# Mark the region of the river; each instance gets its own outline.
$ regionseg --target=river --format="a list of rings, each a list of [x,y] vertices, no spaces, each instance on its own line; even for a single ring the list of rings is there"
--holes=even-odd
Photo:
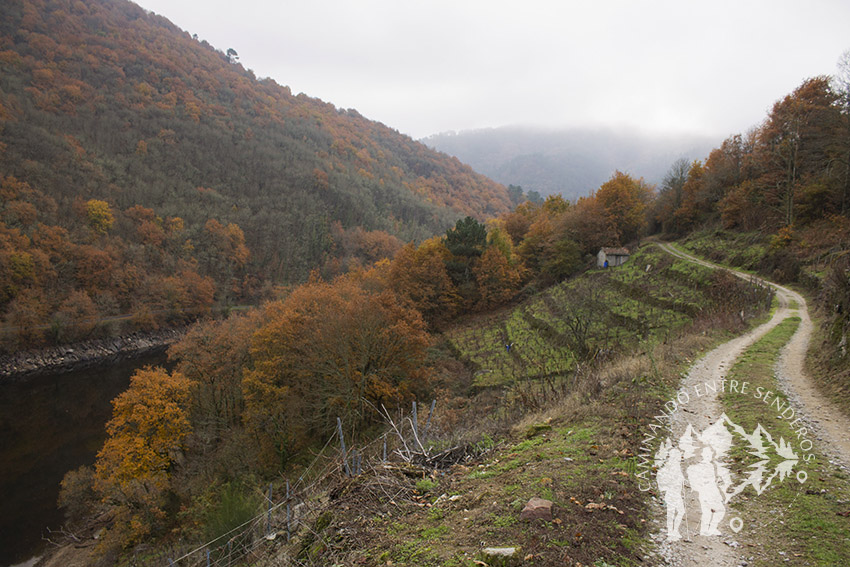
[[[60,482],[66,472],[84,465],[91,465],[105,437],[105,425],[111,415],[111,400],[128,387],[131,374],[139,367],[165,364],[165,353],[159,353],[121,362],[105,367],[90,368],[73,372],[32,377],[0,384],[0,567],[6,567],[27,561],[44,549],[43,535],[47,535],[47,528],[58,529],[63,523],[63,515],[56,505]]]

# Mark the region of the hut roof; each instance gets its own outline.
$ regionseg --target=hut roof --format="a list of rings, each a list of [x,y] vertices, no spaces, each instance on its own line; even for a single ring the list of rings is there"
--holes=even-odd
[[[607,247],[603,247],[602,250],[606,255],[613,256],[626,256],[630,255],[629,251],[625,248],[621,247],[619,248]]]

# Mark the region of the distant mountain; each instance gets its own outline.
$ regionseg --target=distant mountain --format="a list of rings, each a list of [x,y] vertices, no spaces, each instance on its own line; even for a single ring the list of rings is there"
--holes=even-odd
[[[644,179],[650,183],[659,183],[674,161],[683,157],[689,160],[704,158],[721,141],[713,138],[694,136],[650,136],[635,132],[600,129],[574,129],[552,130],[521,127],[496,128],[436,134],[421,140],[426,145],[456,157],[482,173],[504,184],[521,185],[525,191],[536,190],[542,195],[559,194],[571,199],[587,195],[609,179],[616,169]]]
[[[68,211],[75,200],[103,199],[116,212],[138,205],[155,209],[157,215],[181,217],[189,234],[201,239],[208,218],[242,227],[255,269],[278,281],[298,281],[333,251],[333,228],[383,230],[404,240],[425,238],[445,230],[458,218],[469,214],[482,219],[508,210],[510,202],[505,188],[460,163],[352,110],[344,110],[305,95],[293,96],[289,88],[261,78],[239,65],[235,52],[225,53],[177,28],[165,19],[124,0],[3,0],[0,4],[0,177],[13,177],[56,201],[56,211],[39,210],[38,222],[70,228]]]

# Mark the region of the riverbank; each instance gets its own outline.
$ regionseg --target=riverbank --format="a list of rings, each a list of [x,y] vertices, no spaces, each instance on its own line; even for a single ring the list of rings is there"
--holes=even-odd
[[[95,339],[74,344],[22,351],[9,355],[0,355],[0,381],[21,379],[44,374],[58,374],[137,357],[163,350],[178,340],[185,334],[187,327],[178,327],[149,332],[137,332],[108,339]]]

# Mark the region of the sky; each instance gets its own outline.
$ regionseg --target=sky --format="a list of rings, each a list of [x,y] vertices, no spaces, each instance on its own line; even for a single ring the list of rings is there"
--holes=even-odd
[[[507,126],[631,128],[645,133],[696,134],[724,137],[749,130],[763,121],[775,101],[790,93],[808,77],[835,73],[839,56],[850,47],[850,3],[846,0],[583,0],[160,0],[137,0],[138,4],[224,51],[235,48],[242,64],[257,75],[346,109],[351,108],[417,139],[441,132]]]

